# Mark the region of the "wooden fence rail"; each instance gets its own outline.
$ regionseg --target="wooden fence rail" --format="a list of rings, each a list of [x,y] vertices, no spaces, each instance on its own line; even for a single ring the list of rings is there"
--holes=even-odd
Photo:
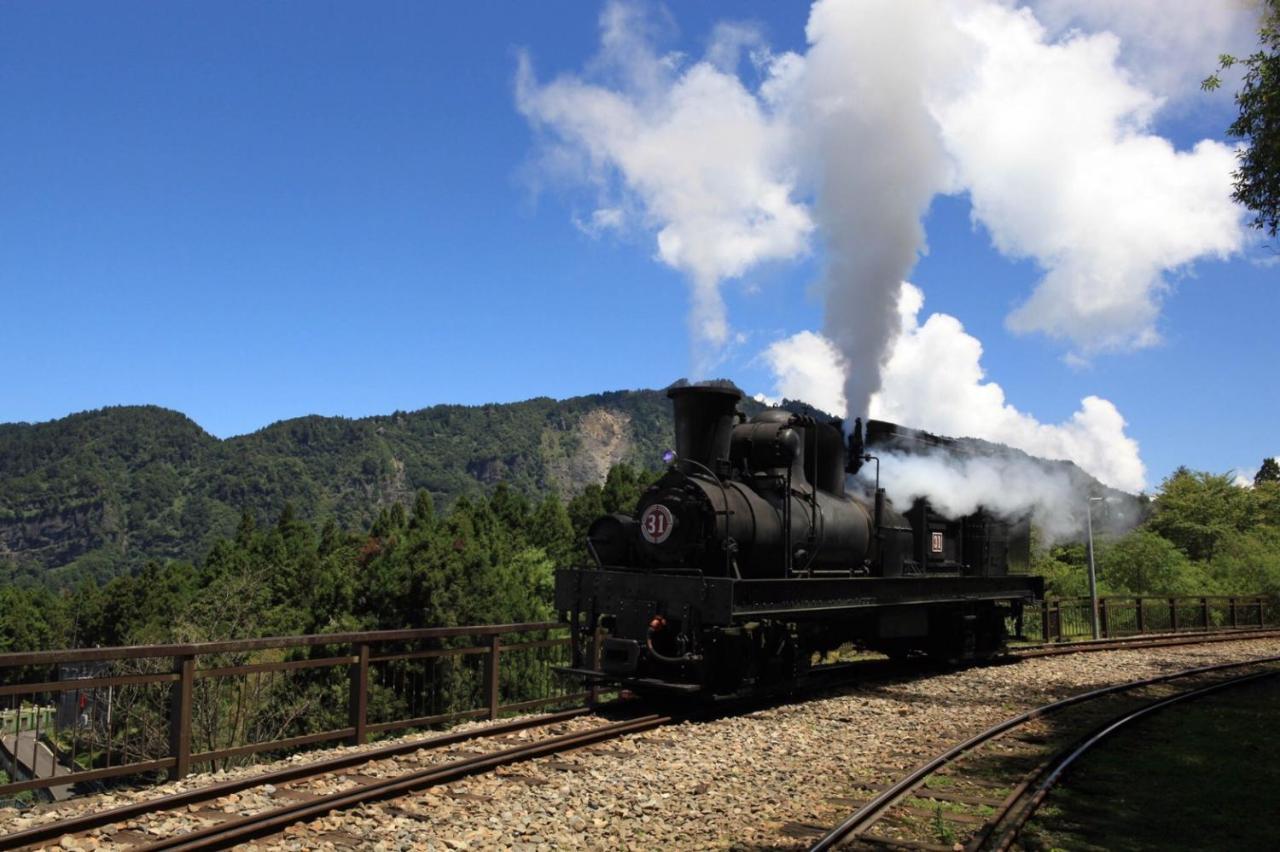
[[[1245,629],[1269,626],[1276,623],[1275,611],[1266,596],[1105,596],[1098,599],[1098,612],[1101,638],[1111,638],[1154,633],[1203,631],[1234,628]],[[1048,643],[1092,638],[1092,606],[1089,597],[1047,599],[1025,612],[1024,632]]]
[[[570,660],[568,627],[558,622],[527,623],[261,638],[240,641],[82,649],[0,654],[0,771],[0,799],[23,793],[143,773],[163,772],[179,780],[198,766],[214,767],[327,742],[365,743],[371,735],[479,718],[497,718],[506,712],[583,703],[587,694],[569,692],[573,684],[552,671]],[[32,770],[36,749],[50,748],[72,773],[46,777]]]

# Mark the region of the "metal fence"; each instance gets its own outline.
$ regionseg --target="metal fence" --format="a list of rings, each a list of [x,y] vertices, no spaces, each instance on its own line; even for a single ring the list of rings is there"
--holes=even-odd
[[[565,624],[545,622],[267,638],[239,641],[0,654],[0,773],[0,797],[145,773],[164,773],[177,780],[197,767],[219,768],[326,742],[364,743],[372,736],[544,707],[581,704],[587,696],[552,670],[569,662],[570,640]],[[61,768],[56,777],[30,771],[38,760],[50,764],[49,751]]]
[[[1205,596],[1183,597],[1106,596],[1099,598],[1098,617],[1101,638],[1113,638],[1146,634],[1188,632],[1236,628],[1245,629],[1278,625],[1276,610],[1266,596]],[[1093,637],[1091,600],[1087,597],[1072,598],[1051,598],[1024,610],[1023,633],[1029,638],[1037,637],[1044,642],[1057,642],[1089,639]]]

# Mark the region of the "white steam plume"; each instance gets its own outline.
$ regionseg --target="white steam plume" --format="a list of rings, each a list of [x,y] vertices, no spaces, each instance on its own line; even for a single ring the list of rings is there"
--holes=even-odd
[[[811,173],[817,185],[817,212],[826,246],[824,334],[837,346],[847,367],[843,392],[850,415],[862,414],[881,383],[881,367],[898,326],[893,319],[898,283],[908,275],[925,243],[921,219],[934,195],[947,187],[947,163],[939,129],[929,107],[929,94],[942,88],[948,72],[962,62],[962,43],[935,4],[898,0],[872,0],[860,3],[818,2],[813,7],[806,31],[811,46],[806,56],[797,120],[810,149]]]
[[[892,502],[899,507],[910,507],[917,498],[926,498],[934,510],[951,519],[971,514],[980,508],[1002,517],[1015,519],[1031,514],[1038,528],[1050,541],[1068,538],[1081,531],[1088,496],[1063,469],[1039,464],[1029,459],[1013,456],[954,456],[935,453],[922,455],[879,452],[881,483]]]
[[[979,438],[1009,446],[1043,458],[1071,460],[1106,485],[1135,493],[1145,487],[1145,471],[1137,443],[1125,433],[1125,421],[1112,403],[1094,396],[1086,397],[1069,421],[1048,425],[1007,403],[1002,387],[986,378],[981,362],[982,346],[953,316],[937,313],[920,322],[924,293],[905,281],[900,287],[896,307],[897,336],[885,364],[883,389],[871,399],[871,416],[950,436]],[[837,374],[832,375],[832,345],[810,331],[773,344],[764,356],[776,372],[776,395],[802,399],[823,408],[817,400],[832,401],[841,393]]]

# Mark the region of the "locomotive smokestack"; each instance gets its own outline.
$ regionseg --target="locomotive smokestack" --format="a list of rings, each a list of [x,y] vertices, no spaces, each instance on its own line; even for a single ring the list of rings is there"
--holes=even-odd
[[[669,388],[667,395],[673,400],[676,452],[680,457],[694,461],[714,470],[716,460],[729,458],[730,442],[737,406],[743,395],[742,391],[731,384],[720,385],[687,385]]]

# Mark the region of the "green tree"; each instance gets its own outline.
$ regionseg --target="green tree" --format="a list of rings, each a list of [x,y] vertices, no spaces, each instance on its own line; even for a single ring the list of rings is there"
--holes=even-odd
[[[1234,174],[1234,199],[1255,213],[1254,226],[1275,237],[1280,226],[1280,0],[1261,0],[1262,14],[1259,30],[1259,46],[1255,52],[1245,57],[1220,56],[1220,72],[1238,64],[1245,68],[1241,86],[1234,98],[1240,114],[1227,130],[1230,136],[1243,140],[1245,144],[1238,153],[1238,167]],[[1201,84],[1207,91],[1221,86],[1221,75],[1214,73]]]
[[[1108,592],[1142,595],[1182,595],[1210,592],[1206,585],[1207,577],[1202,569],[1193,563],[1171,542],[1149,529],[1139,529],[1115,540],[1100,541],[1097,549],[1096,562],[1098,573],[1104,579]]]
[[[1155,511],[1148,523],[1150,529],[1166,538],[1193,560],[1210,560],[1223,537],[1229,533],[1246,530],[1252,523],[1255,504],[1246,490],[1235,485],[1230,475],[1190,471],[1184,467],[1178,469],[1162,483],[1161,492],[1154,502]]]
[[[1263,461],[1254,479],[1255,486],[1260,486],[1264,483],[1275,483],[1280,482],[1280,466],[1275,457],[1267,457]]]

